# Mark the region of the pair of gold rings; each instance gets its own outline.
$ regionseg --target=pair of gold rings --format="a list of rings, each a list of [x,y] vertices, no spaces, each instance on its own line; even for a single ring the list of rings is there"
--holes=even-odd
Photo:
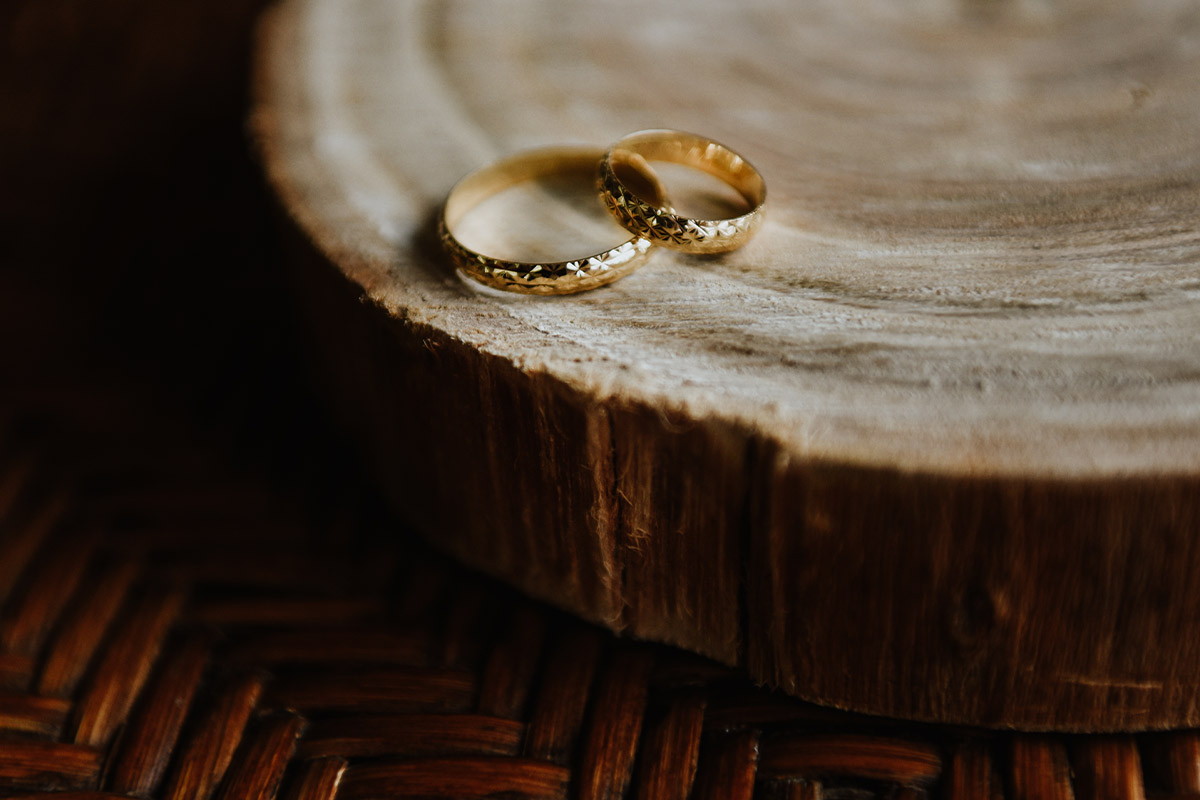
[[[651,130],[630,134],[606,150],[591,147],[549,148],[518,154],[478,170],[461,180],[451,191],[443,207],[438,229],[442,244],[454,265],[469,277],[494,288],[523,293],[547,295],[569,294],[600,287],[627,275],[646,261],[654,244],[698,255],[738,249],[752,237],[762,223],[766,191],[762,176],[750,163],[726,146],[698,135],[669,130]],[[522,182],[559,175],[582,176],[594,181],[602,201],[615,220],[633,236],[610,250],[567,261],[533,263],[495,258],[465,247],[454,234],[457,225],[469,211],[490,197]],[[714,220],[689,218],[676,213],[649,161],[669,162],[701,170],[725,182],[740,195],[749,210],[735,217]]]

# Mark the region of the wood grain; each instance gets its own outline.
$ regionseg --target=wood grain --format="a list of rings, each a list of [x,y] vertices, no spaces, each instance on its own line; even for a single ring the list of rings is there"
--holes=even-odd
[[[243,675],[229,680],[220,690],[180,752],[172,775],[168,780],[163,796],[175,800],[197,800],[210,797],[224,777],[244,737],[248,722],[262,694],[263,677],[256,675]]]
[[[348,758],[376,757],[383,755],[417,758],[434,755],[517,755],[524,730],[523,725],[510,719],[479,714],[403,714],[387,716],[355,716],[318,723],[308,732],[300,748],[300,755],[305,758],[343,757]]]
[[[0,746],[0,797],[106,800],[135,796],[149,798],[519,797],[672,797],[810,800],[1144,796],[1157,799],[1194,797],[1195,731],[1110,736],[1045,735],[918,724],[830,710],[755,686],[742,673],[670,647],[622,641],[439,557],[412,537],[393,537],[381,508],[363,510],[362,494],[316,478],[298,493],[212,437],[208,421],[180,417],[170,426],[146,423],[149,409],[169,410],[158,393],[113,404],[125,411],[101,434],[80,434],[80,425],[57,422],[32,443],[40,455],[35,484],[53,488],[77,483],[84,463],[125,465],[71,500],[62,519],[81,522],[122,494],[125,511],[105,526],[65,604],[27,601],[51,594],[64,550],[81,545],[76,524],[56,526],[23,569],[0,609],[0,620],[20,619],[24,630],[52,630],[28,656],[32,668],[26,688],[0,693]],[[80,620],[115,563],[137,565],[125,602],[96,647],[75,649],[85,664],[77,689],[59,697],[37,692],[46,668],[65,675],[55,620]],[[85,370],[35,358],[36,371],[25,387],[68,386],[73,419],[94,414],[93,394],[77,384]],[[343,609],[352,597],[361,603],[347,634],[363,636],[362,648],[340,639],[333,658],[313,658],[332,624],[321,603]],[[161,637],[151,612],[166,568],[178,577],[183,597]],[[90,728],[117,731],[103,749],[68,743],[64,720],[103,720]],[[414,652],[401,643],[392,662],[379,658],[384,627],[426,644],[420,669],[404,663]],[[45,411],[37,390],[23,398],[0,393],[0,421]],[[306,585],[280,580],[272,561],[260,558],[267,543],[313,579]],[[232,502],[246,492],[199,487],[214,468],[235,476],[260,502]],[[0,508],[0,537],[21,537],[39,515],[8,515]],[[4,351],[43,345],[40,337],[0,337],[0,363],[11,364]],[[319,609],[309,624],[290,614],[259,614],[286,605]],[[113,371],[90,352],[75,355],[107,383]],[[336,713],[346,702],[374,695],[386,701],[349,714]],[[196,506],[210,509],[211,537],[196,536]],[[260,522],[271,507],[278,524],[291,519],[291,538]],[[224,608],[220,618],[197,630],[199,610]],[[226,554],[227,574],[214,572],[214,551]],[[325,510],[300,523],[292,512],[316,507]],[[259,652],[242,644],[284,635]],[[529,669],[517,642],[539,651]],[[45,493],[32,506],[55,501]],[[14,303],[0,290],[0,306]]]
[[[601,649],[601,641],[594,631],[584,629],[564,635],[549,655],[545,672],[545,681],[537,703],[531,711],[530,723],[525,736],[525,755],[559,764],[567,763],[572,756],[583,725],[587,698],[591,691]]]
[[[685,800],[689,797],[697,770],[705,712],[706,699],[701,693],[684,693],[673,699],[663,715],[650,729],[642,746],[641,760],[635,784],[634,796],[646,800],[657,798],[664,800]]]
[[[1078,743],[1070,754],[1077,797],[1081,800],[1145,800],[1146,794],[1142,778],[1141,761],[1137,744],[1132,738],[1097,738]]]
[[[700,754],[700,769],[695,784],[697,800],[716,800],[723,797],[732,800],[749,800],[753,797],[757,770],[759,734],[755,731],[737,731],[730,733],[710,734],[707,743],[702,742]]]
[[[240,798],[251,800],[274,800],[286,769],[293,754],[297,740],[302,734],[306,721],[298,715],[284,712],[273,715],[259,723],[242,744],[240,761],[234,763],[216,796],[217,800],[234,800]]]
[[[1165,788],[1176,794],[1200,794],[1200,736],[1193,732],[1179,732],[1165,735],[1155,742],[1156,747],[1149,750],[1149,767]]]
[[[583,800],[613,800],[624,797],[631,781],[643,725],[648,692],[648,683],[654,657],[649,652],[629,650],[616,652],[596,690],[595,707],[610,709],[615,713],[593,716],[581,760],[581,772],[578,796]]]
[[[916,787],[932,783],[941,773],[941,759],[936,748],[924,743],[866,737],[857,735],[825,736],[819,740],[801,736],[781,737],[762,746],[758,774],[776,777],[836,776],[850,773],[870,776],[878,780]]]
[[[48,787],[55,789],[78,789],[92,787],[99,783],[103,754],[96,749],[77,744],[43,741],[21,742],[5,742],[5,757],[0,763],[0,783],[6,786],[35,788]]]
[[[1010,744],[1011,772],[1011,796],[1023,800],[1074,800],[1075,796],[1071,781],[1071,773],[1064,742],[1046,737],[1014,737]]]
[[[481,8],[467,3],[287,0],[262,27],[253,126],[266,171],[290,223],[295,292],[309,315],[319,380],[393,502],[437,547],[538,597],[631,635],[668,641],[747,668],[759,679],[820,703],[911,718],[1057,729],[1108,730],[1200,724],[1194,664],[1200,663],[1200,600],[1191,578],[1200,568],[1200,415],[1199,150],[1191,133],[1200,121],[1200,13],[1176,0],[1139,4],[926,1],[905,10],[874,0],[824,6],[692,4],[686,12],[625,1],[578,8],[531,0]],[[572,298],[527,298],[482,291],[447,272],[429,226],[454,180],[501,155],[539,144],[607,143],[634,129],[665,126],[706,133],[744,153],[767,177],[769,220],[750,246],[715,259],[664,253],[621,283]]]
[[[416,797],[443,798],[483,798],[501,794],[531,798],[531,800],[554,800],[565,796],[570,774],[566,768],[542,762],[509,759],[465,758],[428,759],[418,762],[352,765],[347,771],[337,797],[349,800],[365,800],[385,795],[400,786],[404,794]]]
[[[98,747],[107,744],[115,734],[149,675],[160,652],[164,637],[178,614],[183,598],[183,591],[173,588],[151,587],[126,609],[126,624],[117,634],[104,651],[76,710],[76,723],[73,735],[75,743]]]
[[[147,688],[140,708],[125,731],[121,757],[115,761],[109,774],[111,788],[133,796],[144,797],[154,796],[167,769],[170,756],[173,751],[210,656],[211,637],[205,634],[191,634],[172,651],[157,672],[157,681]]]

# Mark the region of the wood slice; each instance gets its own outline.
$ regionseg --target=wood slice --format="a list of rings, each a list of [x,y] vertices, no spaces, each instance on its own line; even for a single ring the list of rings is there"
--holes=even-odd
[[[1200,13],[1191,2],[851,2],[807,4],[481,3],[285,0],[263,26],[254,125],[269,178],[310,251],[297,249],[293,265],[330,395],[395,503],[436,546],[529,592],[628,635],[671,642],[748,669],[755,678],[819,703],[910,718],[1034,728],[1107,730],[1200,724],[1200,544],[1200,237],[1195,216],[1200,198]],[[539,298],[484,291],[451,273],[429,230],[441,200],[461,175],[528,146],[605,143],[650,126],[697,131],[737,149],[761,170],[768,185],[768,223],[739,251],[703,259],[662,251],[632,277],[585,295]]]

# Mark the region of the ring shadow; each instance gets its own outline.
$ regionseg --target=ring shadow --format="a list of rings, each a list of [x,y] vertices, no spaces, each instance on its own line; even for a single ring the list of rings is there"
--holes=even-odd
[[[409,241],[409,245],[415,265],[429,276],[440,280],[451,276],[461,281],[461,277],[445,254],[439,233],[439,225],[444,201],[431,206],[426,212],[422,220]],[[469,290],[466,286],[460,288],[465,292]]]

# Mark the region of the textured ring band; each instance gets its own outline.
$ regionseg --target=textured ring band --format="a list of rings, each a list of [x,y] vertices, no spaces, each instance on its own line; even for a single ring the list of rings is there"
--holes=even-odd
[[[745,244],[762,223],[766,191],[762,175],[739,154],[710,139],[693,134],[669,130],[648,130],[631,134],[614,144],[604,156],[599,170],[598,186],[607,206],[624,228],[661,246],[692,253],[714,253],[732,250]],[[643,173],[647,170],[646,160],[657,160],[676,163],[701,170],[727,183],[741,195],[750,210],[737,217],[716,220],[692,219],[678,215],[666,202],[646,195],[630,184],[624,165]]]
[[[651,241],[635,236],[608,250],[578,259],[558,262],[533,262],[511,261],[485,255],[465,247],[453,234],[456,225],[466,213],[488,198],[521,182],[559,175],[578,175],[589,187],[594,180],[597,165],[605,151],[591,146],[541,149],[515,155],[483,168],[462,179],[450,192],[444,205],[439,223],[439,234],[443,247],[456,267],[471,278],[494,288],[530,294],[554,295],[580,292],[610,283],[632,272],[645,261],[651,248]],[[664,201],[661,187],[651,172],[641,174],[641,190]]]

